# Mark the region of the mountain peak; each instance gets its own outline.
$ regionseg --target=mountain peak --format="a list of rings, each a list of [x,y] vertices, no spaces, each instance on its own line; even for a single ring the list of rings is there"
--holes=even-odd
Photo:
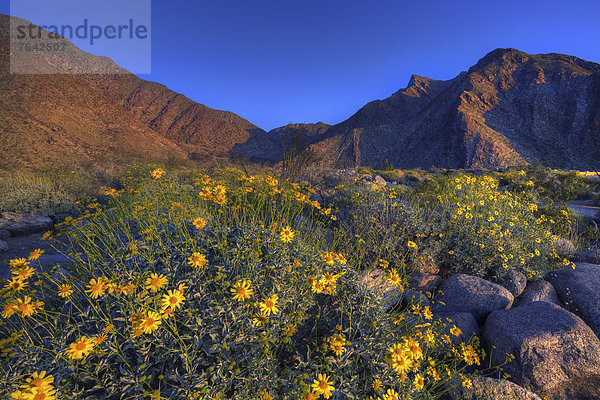
[[[433,79],[413,74],[410,78],[407,88],[412,86],[419,85],[417,86],[426,85],[432,81],[433,81]]]
[[[513,48],[497,48],[487,54],[482,58],[473,66],[469,70],[470,73],[476,70],[482,69],[489,65],[493,63],[497,63],[502,64],[505,62],[511,62],[522,63],[526,61],[530,56],[529,54]]]

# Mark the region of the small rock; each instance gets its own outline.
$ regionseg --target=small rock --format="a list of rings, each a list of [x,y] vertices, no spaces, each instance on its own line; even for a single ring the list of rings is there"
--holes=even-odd
[[[0,229],[6,230],[10,232],[11,236],[24,236],[35,233],[43,232],[53,229],[53,224],[50,218],[42,216],[30,214],[24,214],[9,212],[3,212],[0,221]]]
[[[566,257],[571,256],[575,253],[576,249],[576,248],[572,241],[568,239],[560,237],[554,241],[554,245],[556,249],[558,254],[563,257]]]
[[[561,306],[562,305],[552,284],[544,280],[530,281],[521,295],[514,300],[513,308],[534,301],[546,301]]]
[[[541,396],[558,399],[557,394],[567,389],[576,390],[571,398],[577,398],[580,393],[600,393],[600,341],[593,332],[579,317],[556,305],[545,301],[536,301],[508,310],[495,310],[488,316],[483,333],[486,341],[490,348],[495,346],[491,356],[492,365],[500,365],[505,362],[506,354],[515,355],[514,359],[503,366],[502,370],[511,376],[511,380],[523,387],[528,387]]]
[[[431,292],[441,284],[442,279],[439,275],[427,273],[415,272],[411,274],[408,283],[409,287],[415,290],[422,292]]]
[[[10,232],[9,231],[4,229],[0,229],[0,240],[6,240],[10,238],[11,236]]]
[[[457,274],[452,276],[440,285],[439,290],[443,293],[435,299],[436,311],[440,313],[453,312],[468,312],[472,314],[479,323],[483,322],[489,313],[495,310],[508,309],[512,305],[514,297],[507,289],[499,285],[474,276],[463,274]]]
[[[377,268],[375,268],[368,271],[363,272],[363,276],[361,280],[362,284],[368,289],[376,293],[385,293],[392,290],[396,289],[396,287],[388,281],[386,272]]]
[[[0,240],[0,253],[6,252],[8,251],[8,247],[7,243],[2,240]]]
[[[447,392],[452,400],[504,400],[541,400],[539,396],[534,393],[529,391],[514,383],[507,380],[503,380],[487,377],[476,377],[472,379],[472,387],[468,389],[462,386],[459,379],[453,381],[454,386]]]
[[[374,179],[375,183],[381,186],[386,186],[387,183],[386,180],[379,175],[375,175],[373,179]]]
[[[513,295],[515,297],[519,296],[526,288],[527,280],[526,276],[520,272],[515,270],[510,269],[499,279],[498,283],[510,291]]]

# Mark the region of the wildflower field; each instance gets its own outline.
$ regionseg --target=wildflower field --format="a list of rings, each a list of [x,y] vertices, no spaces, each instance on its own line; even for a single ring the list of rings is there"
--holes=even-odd
[[[597,231],[581,236],[583,229],[559,197],[554,198],[522,170],[476,175],[464,173],[435,174],[412,186],[374,187],[355,180],[338,180],[329,195],[316,200],[316,191],[306,182],[300,184],[266,172],[251,176],[237,169],[224,169],[209,174],[184,168],[168,170],[140,164],[131,168],[120,187],[105,187],[100,200],[90,197],[77,201],[77,210],[44,239],[68,243],[77,262],[69,269],[41,270],[38,251],[10,261],[12,277],[0,291],[0,398],[44,400],[63,399],[440,399],[453,387],[469,387],[476,375],[499,376],[498,366],[489,365],[489,356],[475,337],[466,343],[454,340],[462,333],[450,320],[434,317],[435,308],[404,300],[409,275],[433,262],[449,273],[465,273],[493,280],[514,268],[533,280],[551,270],[573,267],[571,260],[556,248],[559,236],[586,245],[598,240]],[[371,270],[382,271],[384,278],[376,282],[367,280]]]

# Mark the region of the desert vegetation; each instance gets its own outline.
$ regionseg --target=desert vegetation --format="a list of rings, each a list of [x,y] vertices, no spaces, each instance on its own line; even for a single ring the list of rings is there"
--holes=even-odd
[[[568,209],[565,202],[598,190],[596,185],[578,174],[536,169],[512,169],[505,172],[423,171],[382,171],[398,185],[379,185],[346,173],[292,180],[267,171],[248,173],[236,167],[210,171],[139,164],[101,189],[101,196],[86,196],[74,173],[69,184],[14,173],[1,176],[0,211],[37,212],[57,218],[56,230],[43,235],[46,241],[68,244],[76,261],[70,268],[40,269],[38,251],[9,260],[12,277],[1,289],[0,349],[1,367],[0,394],[17,399],[332,399],[438,399],[455,388],[469,388],[476,376],[503,376],[475,335],[465,341],[454,340],[462,333],[451,319],[435,317],[435,304],[408,298],[408,281],[412,273],[436,268],[446,275],[463,273],[497,281],[513,269],[534,280],[553,270],[574,267],[570,255],[557,244],[567,239],[579,249],[597,246],[598,228],[581,221]],[[426,295],[429,301],[437,295],[435,291]]]

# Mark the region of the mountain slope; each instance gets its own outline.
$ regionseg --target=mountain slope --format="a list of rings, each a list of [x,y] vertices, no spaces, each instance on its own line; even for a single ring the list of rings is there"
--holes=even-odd
[[[559,168],[598,169],[600,165],[600,65],[570,56],[555,54],[531,55],[512,49],[497,49],[487,55],[469,70],[448,81],[438,81],[416,76],[412,77],[407,88],[397,92],[387,99],[369,103],[347,120],[330,128],[323,136],[311,144],[311,148],[337,166],[380,165],[385,158],[400,168],[430,167],[461,168],[488,168],[537,163]]]
[[[186,98],[157,83],[145,81],[122,69],[111,60],[86,53],[69,43],[63,52],[21,52],[21,59],[30,74],[9,74],[9,51],[19,49],[9,49],[9,26],[11,17],[0,15],[0,168],[12,169],[21,167],[34,168],[59,167],[87,163],[127,160],[132,158],[158,160],[215,157],[228,157],[240,153],[259,159],[270,158],[271,148],[277,147],[262,130],[240,117],[230,112],[214,110]],[[85,74],[81,71],[93,71],[95,74]]]

